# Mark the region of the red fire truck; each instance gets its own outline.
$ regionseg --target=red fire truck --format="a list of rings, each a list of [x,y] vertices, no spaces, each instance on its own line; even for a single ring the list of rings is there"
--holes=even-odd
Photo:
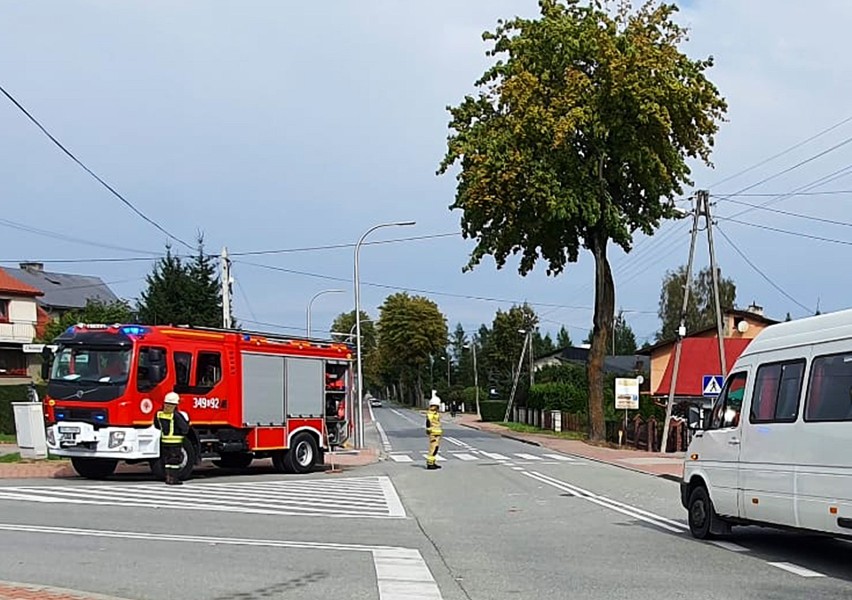
[[[113,473],[120,459],[129,463],[149,462],[156,476],[164,474],[159,449],[160,432],[152,425],[155,413],[162,407],[165,394],[173,390],[181,396],[180,408],[190,419],[191,431],[184,441],[181,475],[184,479],[201,460],[212,460],[223,468],[245,468],[256,458],[270,457],[277,471],[306,473],[323,460],[323,453],[348,439],[353,382],[351,348],[345,344],[242,331],[184,327],[128,325],[79,325],[71,327],[55,340],[56,348],[44,403],[50,454],[70,458],[77,473],[86,478],[103,478]]]

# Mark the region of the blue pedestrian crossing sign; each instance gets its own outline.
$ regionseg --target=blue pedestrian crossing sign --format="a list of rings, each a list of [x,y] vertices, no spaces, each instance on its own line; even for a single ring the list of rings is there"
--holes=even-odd
[[[704,375],[702,381],[702,392],[704,397],[715,397],[720,394],[723,386],[724,380],[723,376],[719,375]]]

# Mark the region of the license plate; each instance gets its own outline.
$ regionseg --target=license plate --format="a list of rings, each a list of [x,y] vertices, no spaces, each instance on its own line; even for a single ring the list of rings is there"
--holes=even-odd
[[[81,429],[78,427],[61,427],[60,425],[59,429],[59,433],[62,434],[77,434],[81,432]]]

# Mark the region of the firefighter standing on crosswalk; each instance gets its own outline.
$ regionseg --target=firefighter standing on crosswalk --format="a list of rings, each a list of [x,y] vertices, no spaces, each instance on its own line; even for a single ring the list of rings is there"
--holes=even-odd
[[[426,459],[427,469],[431,470],[442,468],[437,463],[437,455],[441,439],[442,433],[440,409],[441,401],[434,389],[429,403],[429,407],[426,417],[426,432],[429,437],[429,452]]]
[[[181,485],[180,472],[183,460],[183,445],[184,437],[189,431],[189,424],[187,419],[181,412],[176,410],[180,400],[179,395],[174,392],[170,392],[165,395],[163,410],[157,412],[154,421],[154,426],[161,431],[161,439],[160,452],[165,464],[165,481],[167,485]]]

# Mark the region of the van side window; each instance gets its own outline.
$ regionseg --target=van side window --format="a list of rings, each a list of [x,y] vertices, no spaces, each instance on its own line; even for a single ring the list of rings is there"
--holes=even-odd
[[[741,412],[747,377],[746,373],[741,372],[730,375],[721,393],[714,404],[709,426],[708,429],[717,429],[735,427],[739,425],[740,412]]]
[[[751,402],[750,423],[785,422],[794,422],[798,415],[798,407],[804,371],[805,360],[801,360],[793,362],[762,365],[757,371],[756,380]]]
[[[808,393],[806,398],[805,421],[845,421],[852,420],[852,354],[840,354],[836,355],[816,357],[812,362]]]

